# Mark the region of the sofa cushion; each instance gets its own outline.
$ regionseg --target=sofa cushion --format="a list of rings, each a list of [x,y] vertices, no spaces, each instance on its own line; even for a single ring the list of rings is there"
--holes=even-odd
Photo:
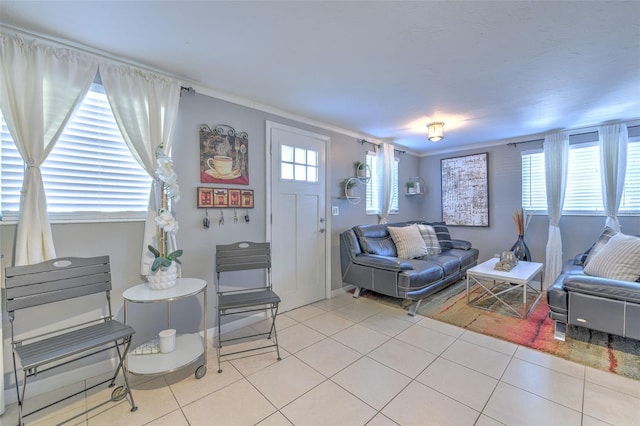
[[[588,251],[588,254],[586,258],[583,263],[585,267],[593,257],[604,247],[611,237],[617,233],[616,231],[609,227],[605,227],[604,231],[595,243],[591,247]]]
[[[355,226],[353,229],[359,241],[361,249],[364,253],[386,256],[397,257],[396,247],[387,229],[387,225],[381,224],[377,224],[375,225],[363,225]]]
[[[636,281],[640,275],[640,238],[619,233],[610,237],[608,241],[588,262],[584,269],[585,274],[611,279],[627,281]]]
[[[388,229],[390,235],[396,245],[397,257],[405,259],[413,259],[428,254],[427,248],[420,232],[416,224],[403,227],[395,227],[389,226]]]
[[[432,225],[418,224],[417,226],[424,241],[427,248],[427,254],[432,255],[441,254],[441,249],[440,244],[435,230]]]
[[[451,237],[445,222],[434,222],[429,225],[433,226],[440,244],[441,249],[444,250],[452,249],[453,245],[451,241]]]

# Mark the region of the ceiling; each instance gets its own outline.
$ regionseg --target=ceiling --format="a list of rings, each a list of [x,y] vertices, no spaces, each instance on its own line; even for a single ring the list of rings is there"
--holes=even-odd
[[[19,29],[179,77],[185,84],[261,108],[278,110],[378,141],[387,140],[420,154],[459,149],[463,146],[532,139],[553,130],[591,127],[607,122],[625,122],[640,119],[640,2],[520,1],[289,1],[27,1],[1,0],[0,23],[9,28]],[[426,123],[444,120],[445,139],[437,143],[426,141]]]

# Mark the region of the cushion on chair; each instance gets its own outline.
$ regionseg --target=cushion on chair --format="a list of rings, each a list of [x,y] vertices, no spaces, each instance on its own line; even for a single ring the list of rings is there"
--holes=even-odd
[[[608,241],[588,262],[584,270],[585,274],[604,278],[628,281],[636,281],[640,275],[640,238],[619,233],[610,237]]]
[[[453,245],[451,241],[451,237],[448,229],[445,222],[434,222],[429,224],[434,228],[442,250],[448,250],[453,248]]]
[[[411,225],[404,227],[393,227],[389,226],[388,230],[396,246],[397,253],[397,257],[406,259],[410,259],[426,255],[428,254],[427,246],[417,226],[415,225]]]
[[[418,224],[417,226],[424,241],[428,251],[428,255],[435,255],[441,253],[441,249],[440,244],[435,231],[434,227],[430,225]]]
[[[604,247],[611,237],[617,233],[616,231],[606,226],[603,232],[597,241],[593,244],[588,253],[586,260],[584,260],[585,267],[595,255]]]

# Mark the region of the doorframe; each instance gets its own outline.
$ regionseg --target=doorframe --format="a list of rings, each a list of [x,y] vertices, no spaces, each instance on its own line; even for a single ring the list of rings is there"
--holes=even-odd
[[[331,230],[331,211],[330,184],[331,137],[326,135],[304,130],[299,128],[283,124],[268,120],[265,120],[265,153],[266,163],[265,167],[266,173],[266,213],[265,218],[266,240],[271,243],[272,235],[272,222],[271,218],[272,212],[272,141],[271,130],[277,129],[299,134],[305,136],[320,139],[325,143],[325,210],[324,215],[325,221],[325,277],[325,298],[330,298],[332,294],[331,287],[331,264],[332,260],[331,249],[331,243],[332,239]]]

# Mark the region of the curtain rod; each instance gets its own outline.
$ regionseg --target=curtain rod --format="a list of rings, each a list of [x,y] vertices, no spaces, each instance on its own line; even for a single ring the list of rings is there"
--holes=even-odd
[[[361,145],[364,145],[366,143],[372,145],[376,151],[378,149],[380,145],[363,139],[362,139],[358,141]],[[405,150],[401,150],[394,148],[394,151],[400,154],[405,154],[406,152]]]

